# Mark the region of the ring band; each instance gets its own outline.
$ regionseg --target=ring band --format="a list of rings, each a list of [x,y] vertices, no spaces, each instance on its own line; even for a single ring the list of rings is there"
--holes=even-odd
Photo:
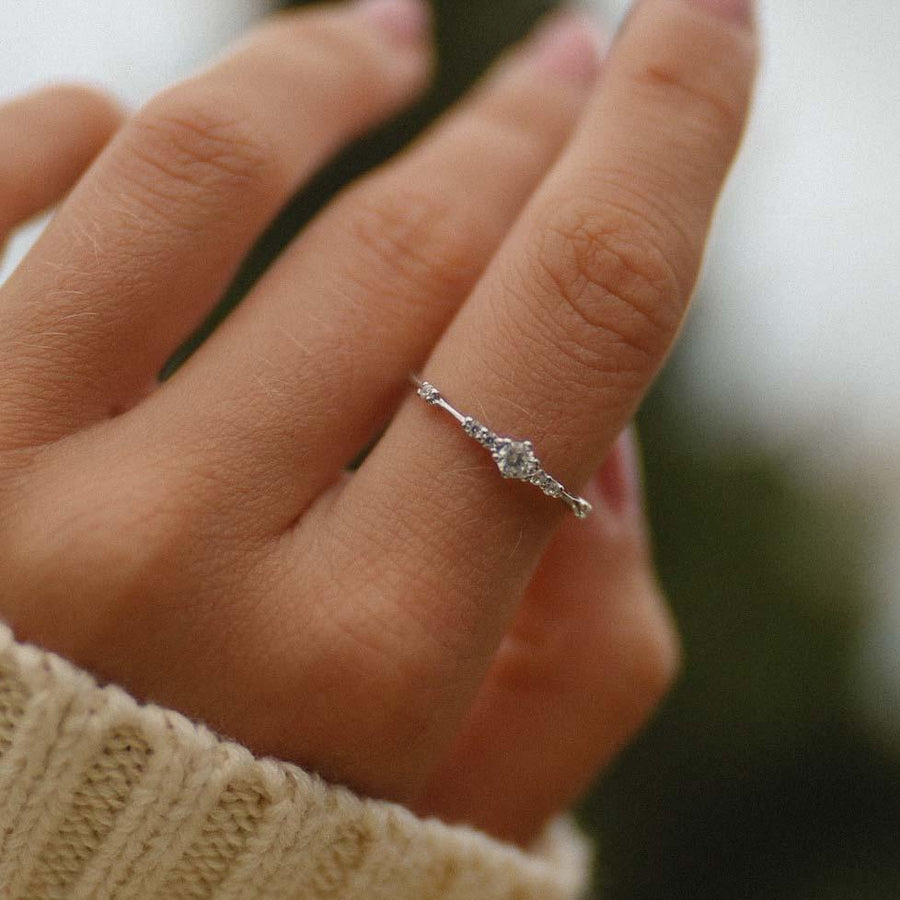
[[[430,405],[438,407],[450,414],[462,427],[465,433],[490,452],[503,478],[526,481],[541,489],[548,496],[559,499],[568,505],[577,518],[585,519],[592,510],[591,504],[586,500],[567,491],[562,484],[545,471],[530,441],[500,436],[472,417],[462,413],[449,403],[443,395],[430,383],[413,374],[410,378],[417,388],[418,395]]]

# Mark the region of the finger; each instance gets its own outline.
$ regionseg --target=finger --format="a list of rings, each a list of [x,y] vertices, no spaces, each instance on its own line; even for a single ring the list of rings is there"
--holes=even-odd
[[[53,85],[0,105],[0,247],[4,243],[10,231],[59,200],[74,184],[119,126],[122,116],[120,109],[110,98],[95,90],[77,85]]]
[[[23,266],[10,280],[0,312],[0,353],[7,362],[0,383],[14,439],[44,442],[129,406],[146,388],[171,352],[219,297],[254,240],[299,183],[340,144],[410,99],[421,88],[429,66],[423,6],[415,0],[378,1],[284,13],[263,25],[231,54],[205,71],[157,97],[124,128],[70,198]]]
[[[456,405],[503,434],[532,439],[549,471],[571,489],[579,489],[627,421],[665,355],[690,294],[714,202],[738,142],[754,69],[755,41],[750,27],[684,0],[642,0],[609,57],[595,99],[571,145],[525,211],[473,293],[438,344],[423,374]],[[378,621],[400,621],[429,648],[428,671],[443,687],[441,715],[431,711],[441,728],[474,697],[545,546],[568,510],[532,486],[501,479],[489,456],[439,411],[412,393],[370,456],[326,513],[328,527],[347,537],[328,550],[328,567],[376,572]],[[379,635],[389,656],[393,634]],[[406,710],[414,716],[417,697],[411,696]]]
[[[493,662],[484,685],[450,752],[437,768],[415,808],[450,822],[467,822],[503,838],[527,845],[553,815],[571,807],[595,777],[642,725],[669,686],[678,663],[677,640],[652,570],[638,488],[631,431],[624,433],[586,491],[597,512],[588,523],[568,519],[554,537]]]
[[[755,41],[751,27],[684,0],[643,0],[610,55],[595,100],[571,146],[525,211],[473,294],[438,344],[424,373],[454,404],[503,434],[531,438],[550,472],[576,491],[625,424],[667,352],[691,292],[714,202],[738,143],[754,69]],[[464,641],[469,655],[457,672],[459,691],[475,689],[545,544],[567,509],[529,485],[502,479],[488,456],[438,411],[412,396],[332,509],[337,528],[343,531],[351,522],[359,539],[349,551],[387,571],[408,571],[412,583],[388,593],[386,614],[416,619],[425,635],[440,627],[446,642]],[[336,569],[346,563],[337,547]],[[448,609],[467,612],[448,620]]]
[[[267,530],[280,532],[368,441],[394,405],[411,368],[425,356],[470,289],[523,204],[566,141],[597,73],[597,39],[592,25],[577,17],[565,16],[549,23],[529,44],[502,62],[477,91],[404,155],[339,197],[282,257],[245,302],[142,413],[171,435],[167,447],[176,446],[185,470],[200,466],[220,477],[205,480],[220,493],[221,473],[232,473],[242,487],[240,494],[257,497]],[[250,503],[232,504],[229,512],[259,531]],[[210,509],[209,497],[195,497],[200,507]],[[198,397],[206,413],[197,414]]]

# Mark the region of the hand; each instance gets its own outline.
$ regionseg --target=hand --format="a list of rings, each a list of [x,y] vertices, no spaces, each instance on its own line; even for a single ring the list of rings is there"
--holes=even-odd
[[[118,129],[0,294],[0,612],[20,638],[41,644],[148,699],[179,709],[261,753],[292,760],[356,789],[526,842],[552,813],[566,806],[644,721],[673,674],[677,646],[650,568],[639,501],[627,482],[627,436],[616,442],[671,345],[692,290],[713,206],[741,134],[754,66],[754,35],[736,0],[642,0],[599,74],[587,26],[563,17],[501,63],[471,97],[408,151],[339,196],[289,248],[235,313],[169,382],[155,383],[160,366],[221,294],[256,237],[300,183],[338,146],[407,102],[424,85],[429,65],[425,16],[413,0],[371,0],[277,16],[212,67],[158,97]],[[119,124],[110,103],[81,90],[55,89],[0,108],[0,204],[8,230],[67,189]],[[502,479],[484,452],[414,394],[406,379],[416,370],[500,433],[531,437],[551,472],[595,503],[597,515],[582,522],[531,486]],[[387,421],[387,430],[358,473],[345,466]]]

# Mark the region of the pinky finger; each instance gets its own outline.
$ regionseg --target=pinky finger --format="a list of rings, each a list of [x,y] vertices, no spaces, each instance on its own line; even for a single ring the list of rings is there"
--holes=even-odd
[[[585,522],[566,520],[547,550],[478,697],[450,753],[432,777],[416,809],[451,821],[468,823],[501,837],[527,846],[550,817],[571,806],[600,771],[639,730],[667,690],[678,664],[678,642],[650,563],[642,507],[635,482],[632,438],[628,431],[619,440],[587,492],[598,513]]]
[[[119,126],[123,114],[115,102],[96,90],[78,85],[54,85],[0,104],[0,247],[13,229],[56,202],[72,187]]]

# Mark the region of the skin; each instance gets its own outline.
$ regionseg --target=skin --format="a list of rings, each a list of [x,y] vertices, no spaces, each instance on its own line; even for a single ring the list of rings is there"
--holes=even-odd
[[[257,235],[296,188],[341,145],[411,100],[426,84],[431,55],[422,10],[385,12],[385,3],[326,6],[275,17],[204,72],[166,91],[126,121],[108,100],[82,88],[55,88],[0,106],[0,236],[67,193],[49,228],[0,292],[0,613],[20,638],[48,647],[144,699],[179,709],[255,750],[299,763],[355,789],[527,844],[551,815],[567,807],[644,723],[678,669],[677,640],[653,575],[627,423],[672,345],[693,288],[711,215],[743,128],[757,54],[752,21],[737,0],[641,0],[601,67],[588,26],[574,17],[560,19],[499,63],[475,92],[405,153],[345,191],[292,244],[243,304],[173,378],[160,387],[154,377],[170,353],[218,298]],[[501,432],[531,438],[553,474],[595,503],[596,514],[582,523],[534,488],[501,479],[485,454],[409,388],[408,372],[420,371],[454,402]],[[357,473],[344,467],[386,422],[388,430]]]

